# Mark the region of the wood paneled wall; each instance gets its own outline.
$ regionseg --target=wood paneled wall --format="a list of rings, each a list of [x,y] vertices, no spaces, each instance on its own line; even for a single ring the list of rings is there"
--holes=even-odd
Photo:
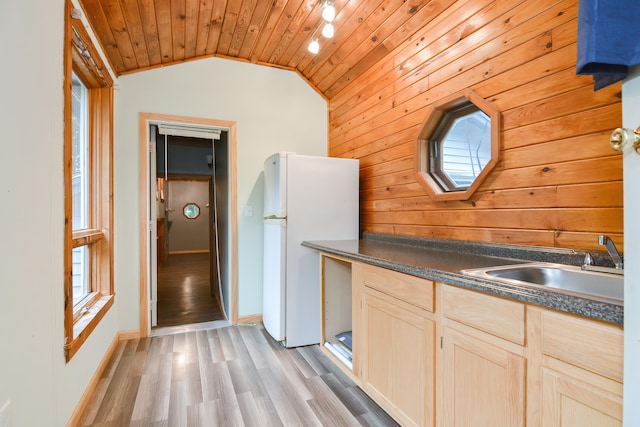
[[[462,0],[458,1],[432,0],[426,6],[433,11],[428,22],[409,19],[405,31],[413,34],[409,40],[397,46],[390,40],[380,41],[390,52],[381,59],[377,59],[364,74],[330,99],[330,156],[359,158],[361,162],[361,227],[363,231],[455,239],[583,249],[603,249],[597,245],[598,233],[611,236],[620,249],[623,245],[622,157],[608,146],[611,131],[621,125],[621,84],[594,92],[592,77],[575,75],[578,0]],[[415,179],[414,160],[417,134],[431,103],[468,86],[499,108],[503,120],[499,164],[469,200],[457,202],[434,202]]]

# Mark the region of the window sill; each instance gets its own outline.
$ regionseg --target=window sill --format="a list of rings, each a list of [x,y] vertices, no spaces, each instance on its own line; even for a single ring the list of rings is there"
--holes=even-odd
[[[66,361],[68,362],[83,344],[105,315],[114,303],[114,295],[109,295],[98,298],[93,305],[89,307],[88,311],[76,320],[73,327],[73,340],[64,346]]]

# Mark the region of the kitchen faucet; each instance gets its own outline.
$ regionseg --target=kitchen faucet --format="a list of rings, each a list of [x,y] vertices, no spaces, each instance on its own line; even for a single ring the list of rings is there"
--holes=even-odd
[[[598,243],[605,246],[611,258],[615,265],[615,269],[623,269],[623,260],[618,251],[613,241],[608,237],[601,234],[598,239]]]
[[[584,262],[581,268],[586,271],[595,271],[618,274],[620,275],[624,274],[623,265],[623,260],[614,243],[608,236],[600,235],[598,238],[599,245],[605,246],[616,268],[611,267],[599,266],[593,264],[593,258],[588,251],[585,255]]]

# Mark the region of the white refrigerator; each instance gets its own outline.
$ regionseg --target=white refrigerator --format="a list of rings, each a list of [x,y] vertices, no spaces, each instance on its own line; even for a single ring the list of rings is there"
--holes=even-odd
[[[310,156],[282,152],[266,158],[264,165],[265,190],[264,199],[264,244],[263,323],[268,333],[287,348],[320,343],[320,275],[317,251],[301,246],[301,242],[307,240],[334,240],[359,239],[359,160]]]

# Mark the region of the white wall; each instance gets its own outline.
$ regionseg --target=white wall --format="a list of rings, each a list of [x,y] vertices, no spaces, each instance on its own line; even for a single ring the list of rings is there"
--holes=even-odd
[[[625,305],[624,322],[625,334],[624,385],[624,426],[640,426],[640,407],[637,403],[640,399],[640,331],[640,241],[640,224],[638,220],[640,215],[640,156],[631,147],[625,147],[623,160],[624,174],[624,219],[625,249],[624,253],[625,271]],[[640,126],[640,67],[636,67],[623,84],[623,126],[634,130]]]
[[[119,80],[119,88],[116,93],[115,142],[115,197],[116,281],[119,301],[123,305],[119,311],[119,326],[121,330],[137,329],[139,325],[139,249],[138,199],[145,196],[138,193],[139,158],[138,149],[138,113],[145,112],[231,121],[237,122],[237,164],[239,287],[239,316],[262,313],[262,179],[263,160],[275,151],[293,151],[304,154],[327,155],[327,103],[294,72],[217,58],[211,58],[123,76]],[[254,214],[251,218],[244,215],[246,205],[252,205]]]
[[[63,352],[63,278],[64,219],[63,168],[63,43],[64,1],[35,0],[27,2],[3,2],[0,12],[0,49],[4,58],[0,70],[0,124],[3,154],[0,158],[0,193],[2,197],[0,253],[0,331],[0,408],[10,401],[11,426],[64,426],[70,416],[96,367],[116,334],[117,304],[110,311],[91,337],[69,364],[65,364]]]

